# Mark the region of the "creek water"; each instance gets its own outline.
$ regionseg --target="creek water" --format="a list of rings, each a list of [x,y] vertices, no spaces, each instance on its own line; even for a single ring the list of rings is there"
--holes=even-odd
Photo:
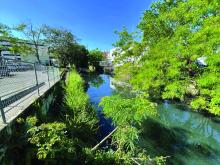
[[[143,129],[139,140],[139,144],[149,152],[149,155],[154,156],[162,155],[165,156],[170,156],[167,160],[167,164],[184,165],[220,165],[220,122],[219,118],[206,117],[201,114],[193,112],[187,108],[187,106],[175,104],[173,103],[165,102],[159,104],[157,109],[158,113],[158,117],[153,118],[149,118],[144,122],[142,127]],[[89,83],[88,93],[92,104],[97,107],[102,97],[111,95],[115,92],[111,84],[110,76],[104,74],[88,79]],[[104,136],[106,135],[112,130],[111,121],[110,119],[106,119],[102,113],[102,109],[99,107],[97,111],[100,120],[101,130]]]

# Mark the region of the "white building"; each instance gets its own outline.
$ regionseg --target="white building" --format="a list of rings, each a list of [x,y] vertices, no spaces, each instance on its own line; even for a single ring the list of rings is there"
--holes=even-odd
[[[111,49],[107,55],[107,60],[111,62],[113,62],[115,58],[115,55],[114,54],[116,50],[117,52],[118,48],[114,48],[112,49]]]
[[[115,54],[117,54],[118,57],[123,56],[126,52],[125,50],[124,52],[121,48],[117,47],[118,48],[114,48],[110,50],[107,56],[107,60],[114,64],[115,67],[120,66],[121,66],[126,63],[129,62],[138,62],[144,55],[148,50],[147,47],[140,56],[136,57],[133,56],[124,58],[119,63],[119,60],[116,64],[115,58],[116,58]],[[132,45],[127,51],[133,51],[131,50],[135,48]]]
[[[4,50],[0,51],[0,55],[3,57],[15,60],[19,60],[29,62],[35,63],[38,62],[37,58],[32,51],[32,53],[25,54],[15,54],[10,51],[9,50],[10,47],[12,47],[12,44],[10,42],[6,41],[0,41],[0,47],[3,47],[3,49]],[[48,50],[48,47],[44,45],[39,45],[39,55],[41,63],[45,65],[48,65],[50,62]],[[30,43],[27,43],[30,47],[34,48],[34,45]]]

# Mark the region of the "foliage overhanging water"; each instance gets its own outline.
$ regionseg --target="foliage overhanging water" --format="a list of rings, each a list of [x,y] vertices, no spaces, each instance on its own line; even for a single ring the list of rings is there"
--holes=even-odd
[[[171,156],[168,159],[168,164],[206,165],[204,164],[215,165],[220,164],[220,128],[219,121],[188,110],[186,106],[182,105],[172,104],[166,102],[159,105],[157,109],[159,114],[157,118],[153,119],[149,119],[144,122],[143,129],[142,137],[140,140],[141,145],[148,150],[150,155],[156,155]],[[95,78],[93,77],[89,82],[90,86],[87,92],[89,95],[92,103],[97,107],[102,97],[112,95],[114,91],[111,87],[110,76],[106,75],[102,75]],[[99,107],[98,113],[99,119],[100,117],[101,130],[104,136],[105,135],[112,130],[111,121],[105,119],[101,112],[101,110]]]

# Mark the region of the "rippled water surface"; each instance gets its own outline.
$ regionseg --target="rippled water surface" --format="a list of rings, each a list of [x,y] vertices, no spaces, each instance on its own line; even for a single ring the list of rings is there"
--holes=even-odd
[[[149,151],[149,154],[153,156],[158,155],[171,156],[168,159],[168,164],[173,164],[177,165],[181,164],[188,165],[220,165],[220,120],[218,119],[208,118],[198,113],[193,112],[188,110],[186,106],[174,104],[170,104],[166,102],[159,105],[157,110],[159,115],[157,118],[151,119],[146,120],[143,125],[143,131],[142,135],[140,139],[140,144]],[[109,75],[102,75],[90,78],[89,79],[89,83],[90,85],[87,93],[90,95],[91,102],[96,106],[97,106],[101,98],[105,96],[109,96],[113,94],[113,91]],[[99,107],[98,114],[100,119],[101,129],[104,135],[108,133],[112,128],[110,120],[106,120],[101,112],[101,110]]]

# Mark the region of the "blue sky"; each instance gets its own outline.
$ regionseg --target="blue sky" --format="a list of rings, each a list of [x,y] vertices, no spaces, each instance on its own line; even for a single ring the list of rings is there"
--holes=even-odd
[[[47,24],[51,26],[59,27],[63,27],[69,29],[81,40],[79,41],[90,49],[99,48],[103,50],[107,50],[112,48],[112,44],[116,41],[117,37],[114,33],[114,30],[121,30],[123,26],[127,27],[129,31],[135,30],[136,26],[140,20],[140,18],[145,9],[149,8],[149,7],[153,0],[55,0],[0,0],[0,22],[5,24],[12,25],[18,24],[22,22],[31,22],[37,25],[43,24]]]

